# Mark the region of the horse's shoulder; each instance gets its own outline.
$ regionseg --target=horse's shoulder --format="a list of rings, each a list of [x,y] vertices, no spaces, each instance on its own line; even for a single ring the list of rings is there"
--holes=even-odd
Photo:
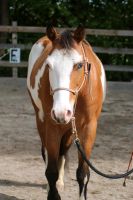
[[[47,37],[42,37],[33,45],[31,50],[30,52],[28,64],[28,69],[27,82],[27,86],[31,97],[33,102],[37,107],[39,110],[39,118],[43,121],[44,112],[43,111],[41,99],[39,97],[39,93],[38,93],[40,86],[40,81],[43,76],[44,72],[45,74],[46,63],[46,61],[45,63],[47,57],[51,51],[52,47],[52,45],[50,41]]]

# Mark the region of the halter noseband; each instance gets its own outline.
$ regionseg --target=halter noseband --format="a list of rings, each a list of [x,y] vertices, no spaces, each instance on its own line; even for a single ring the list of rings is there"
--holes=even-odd
[[[68,91],[68,92],[72,93],[72,94],[77,96],[79,91],[80,91],[85,82],[86,79],[90,70],[90,63],[89,63],[87,58],[85,54],[85,50],[83,44],[81,45],[83,54],[84,62],[84,78],[79,88],[75,89],[75,90],[63,87],[54,89],[53,91],[51,88],[50,93],[52,96],[53,96],[55,92],[62,90]]]

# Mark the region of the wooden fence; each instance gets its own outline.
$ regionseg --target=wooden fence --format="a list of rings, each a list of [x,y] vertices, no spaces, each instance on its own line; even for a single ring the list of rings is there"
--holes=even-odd
[[[0,32],[12,33],[12,43],[10,44],[0,44],[0,49],[7,49],[15,47],[21,48],[19,49],[23,50],[30,50],[32,45],[33,44],[18,44],[18,33],[44,33],[46,32],[46,28],[44,27],[33,27],[21,26],[17,26],[17,23],[13,21],[12,26],[0,26]],[[133,37],[133,31],[129,30],[115,30],[95,29],[86,29],[86,33],[87,35],[104,36],[114,36]],[[96,47],[94,46],[93,48],[96,53],[116,54],[129,55],[133,55],[133,48],[114,48]],[[1,66],[6,67],[12,67],[13,69],[13,77],[17,77],[17,69],[21,67],[27,67],[27,62],[22,61],[21,63],[11,63],[7,61],[4,61],[0,60],[0,68]],[[125,65],[121,66],[111,65],[107,65],[109,66],[104,65],[106,71],[120,71],[133,72],[133,66],[129,66]],[[62,31],[67,28],[56,28],[60,31]],[[70,29],[71,31],[71,27],[66,29]]]

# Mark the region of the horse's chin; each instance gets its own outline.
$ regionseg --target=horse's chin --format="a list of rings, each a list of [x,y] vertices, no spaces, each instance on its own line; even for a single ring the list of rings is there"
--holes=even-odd
[[[66,125],[70,123],[71,119],[70,119],[63,124]]]
[[[65,120],[61,121],[58,121],[52,117],[52,119],[56,124],[65,125],[69,124],[71,120],[71,119],[64,121]]]

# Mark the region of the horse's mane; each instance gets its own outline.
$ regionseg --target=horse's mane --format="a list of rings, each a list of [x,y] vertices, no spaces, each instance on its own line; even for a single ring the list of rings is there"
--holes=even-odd
[[[73,47],[74,41],[72,33],[72,31],[68,30],[66,30],[62,32],[59,39],[59,42],[62,48],[67,49],[71,49]]]

